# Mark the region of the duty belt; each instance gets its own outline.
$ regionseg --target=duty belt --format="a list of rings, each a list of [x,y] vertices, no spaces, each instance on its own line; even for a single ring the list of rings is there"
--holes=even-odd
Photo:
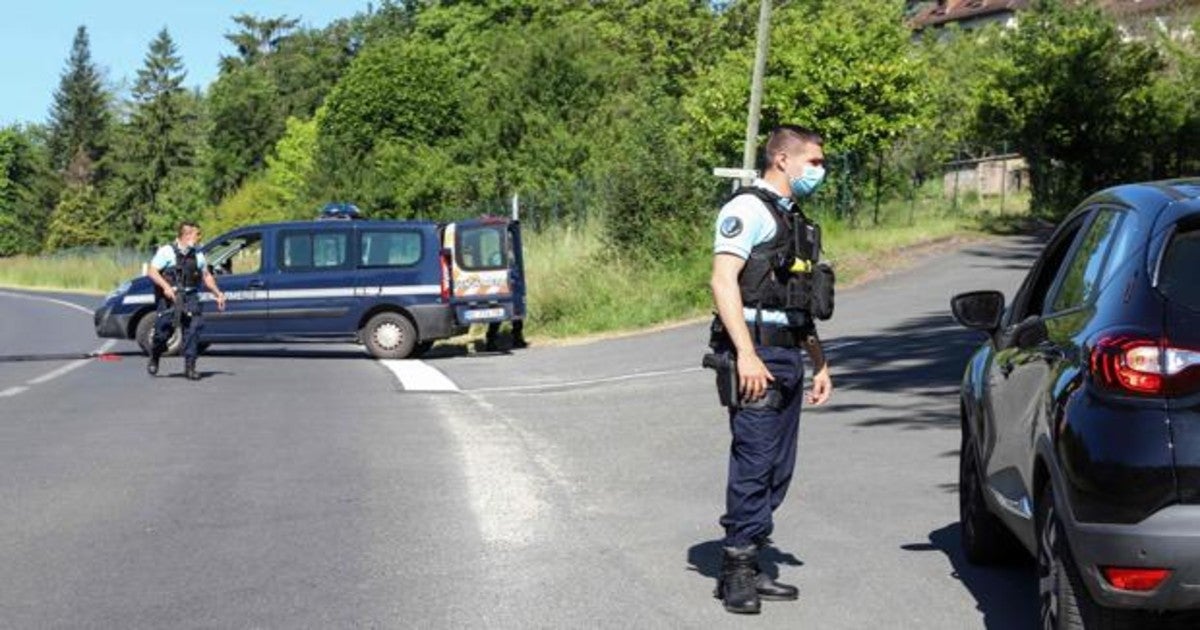
[[[769,324],[762,324],[756,325],[750,322],[749,326],[751,334],[756,344],[762,346],[784,347],[793,348],[801,346],[802,338],[802,329]]]

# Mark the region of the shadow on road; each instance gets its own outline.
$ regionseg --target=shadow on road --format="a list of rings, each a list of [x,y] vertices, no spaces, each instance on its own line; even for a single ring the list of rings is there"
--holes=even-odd
[[[952,575],[966,587],[976,601],[976,607],[983,616],[984,627],[990,630],[1004,630],[1036,627],[1038,607],[1036,574],[1031,560],[1027,557],[1018,558],[1013,566],[1003,567],[978,567],[968,562],[961,548],[961,525],[956,522],[929,533],[929,542],[901,545],[902,549],[913,552],[939,551],[947,556],[952,568]]]
[[[715,581],[719,579],[722,561],[722,539],[715,539],[696,544],[689,549],[687,554],[688,570],[694,571]],[[784,565],[797,567],[803,566],[803,562],[791,553],[780,550],[773,546],[766,546],[759,552],[759,562],[764,572],[774,579],[779,578],[779,566]]]

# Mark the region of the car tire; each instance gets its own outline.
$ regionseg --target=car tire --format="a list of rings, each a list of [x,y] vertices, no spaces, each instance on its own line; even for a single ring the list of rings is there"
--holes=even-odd
[[[1014,536],[998,518],[990,512],[984,494],[981,470],[977,455],[977,451],[968,434],[964,433],[960,453],[959,488],[959,504],[962,547],[967,558],[972,564],[989,565],[1010,562],[1023,555]]]
[[[1039,627],[1054,630],[1135,630],[1149,628],[1157,621],[1143,611],[1105,608],[1094,600],[1083,581],[1067,540],[1054,500],[1052,485],[1047,483],[1038,500],[1036,520],[1037,536],[1037,555],[1036,566],[1039,596]]]
[[[143,353],[149,356],[152,344],[151,337],[157,317],[156,312],[150,311],[145,314],[139,319],[135,329],[135,338]],[[174,356],[180,353],[181,338],[181,334],[179,330],[175,330],[167,344],[165,356]]]
[[[400,314],[392,312],[385,312],[374,316],[369,320],[360,333],[360,337],[372,356],[382,359],[401,359],[406,358],[412,354],[417,344],[417,331],[412,322],[406,317]]]

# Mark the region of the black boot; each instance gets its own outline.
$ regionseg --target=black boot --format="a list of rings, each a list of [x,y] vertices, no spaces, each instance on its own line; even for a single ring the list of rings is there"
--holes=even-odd
[[[159,368],[160,353],[152,351],[146,367],[146,370],[149,375],[153,376],[157,375]]]
[[[187,379],[195,381],[200,380],[200,375],[196,368],[196,363],[195,359],[187,359],[185,363],[185,375]]]
[[[763,600],[776,601],[790,601],[798,599],[798,588],[792,585],[777,582],[770,577],[767,573],[760,570],[756,577],[756,590],[759,596]]]
[[[776,582],[759,564],[756,579],[756,587],[761,599],[772,601],[790,601],[798,599],[798,588],[792,585]],[[763,548],[771,546],[773,543],[769,537],[765,536],[755,541],[756,548],[761,552]]]
[[[719,597],[723,600],[725,609],[731,613],[744,614],[756,614],[760,612],[761,604],[756,582],[757,568],[757,549],[753,546],[745,547],[725,547],[720,581],[718,587]]]

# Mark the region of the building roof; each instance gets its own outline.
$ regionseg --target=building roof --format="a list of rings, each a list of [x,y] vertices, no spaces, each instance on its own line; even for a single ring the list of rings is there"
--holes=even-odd
[[[982,17],[1002,13],[1010,13],[1028,6],[1030,0],[944,0],[917,12],[913,18],[912,23],[914,27],[919,28],[930,26],[937,26],[972,18]]]
[[[1005,13],[1011,13],[1029,6],[1031,0],[941,0],[916,12],[911,21],[913,27],[918,29],[930,26],[938,26],[973,18]],[[1137,14],[1155,11],[1168,11],[1194,6],[1200,6],[1200,0],[1099,0],[1098,4],[1109,13],[1118,16],[1132,16]]]

